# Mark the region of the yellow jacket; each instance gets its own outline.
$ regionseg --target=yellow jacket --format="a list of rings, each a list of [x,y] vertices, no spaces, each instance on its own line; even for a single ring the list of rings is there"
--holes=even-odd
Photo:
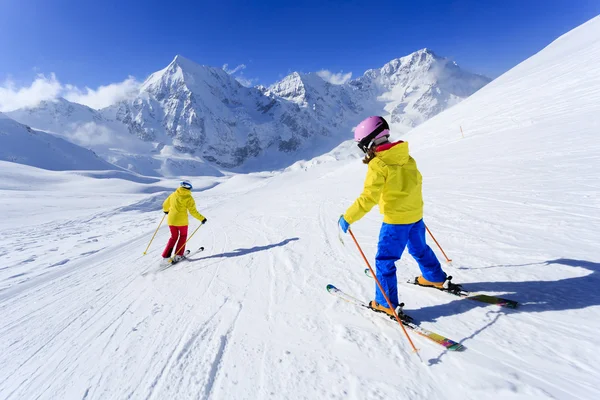
[[[188,217],[188,212],[200,221],[204,220],[204,216],[199,213],[196,208],[195,202],[191,194],[191,191],[182,187],[180,187],[166,199],[163,204],[163,210],[168,213],[168,225],[175,226],[186,226],[189,224]]]
[[[344,219],[350,224],[356,222],[372,209],[379,202],[380,211],[384,216],[384,222],[390,224],[410,224],[423,219],[422,177],[413,158],[409,155],[407,142],[400,142],[390,145],[383,145],[379,147],[375,157],[369,163],[363,191],[356,201],[350,206],[344,215]]]

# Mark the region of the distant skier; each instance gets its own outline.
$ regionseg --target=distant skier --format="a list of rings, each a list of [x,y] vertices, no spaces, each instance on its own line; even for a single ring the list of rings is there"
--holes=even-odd
[[[376,260],[376,274],[394,309],[398,306],[397,280],[395,262],[400,259],[407,244],[409,252],[418,262],[422,275],[416,278],[419,285],[442,287],[446,279],[446,275],[434,253],[426,243],[425,236],[425,227],[423,219],[422,176],[417,168],[415,160],[409,155],[408,143],[401,141],[389,143],[389,127],[385,119],[379,116],[373,116],[364,120],[356,127],[354,135],[359,147],[366,155],[363,162],[369,166],[362,193],[340,218],[338,222],[345,234],[351,224],[359,220],[378,203],[384,216],[379,238]],[[368,303],[372,309],[393,315],[392,309],[388,308],[385,298],[377,286],[375,300]]]
[[[163,259],[169,259],[175,248],[176,254],[173,260],[176,262],[182,259],[185,249],[185,244],[187,239],[188,229],[188,212],[203,224],[207,222],[207,219],[197,211],[194,199],[191,194],[192,186],[190,181],[185,180],[180,183],[180,187],[165,200],[163,204],[163,212],[168,215],[168,224],[171,232],[171,236],[162,255]]]

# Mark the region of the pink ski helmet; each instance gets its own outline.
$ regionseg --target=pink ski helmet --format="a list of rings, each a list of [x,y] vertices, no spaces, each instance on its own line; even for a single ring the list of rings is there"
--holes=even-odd
[[[362,151],[366,153],[376,139],[390,136],[389,129],[389,125],[382,116],[371,116],[359,123],[355,130],[354,135],[355,141],[358,141],[358,146]]]

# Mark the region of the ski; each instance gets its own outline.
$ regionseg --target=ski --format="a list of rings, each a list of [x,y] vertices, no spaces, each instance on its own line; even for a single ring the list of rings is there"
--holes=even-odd
[[[513,309],[518,307],[518,302],[513,300],[502,298],[500,297],[470,292],[465,290],[459,285],[449,282],[447,287],[441,288],[419,285],[415,280],[406,281],[409,284],[434,289],[451,294],[455,296],[484,303],[490,304]],[[366,276],[373,278],[373,276],[368,268],[364,270]],[[448,277],[448,280],[451,281],[452,277]]]
[[[145,271],[141,273],[142,276],[146,276],[150,274],[155,274],[164,271],[168,269],[172,266],[184,260],[188,260],[189,261],[188,257],[197,253],[204,251],[204,247],[201,247],[191,253],[188,249],[184,253],[184,257],[180,260],[176,262],[173,259],[161,260],[157,267],[151,267]]]
[[[442,346],[448,350],[455,351],[465,350],[463,345],[450,339],[436,333],[423,328],[413,321],[413,319],[404,313],[399,315],[401,321],[404,326],[417,334],[426,338]],[[326,288],[329,293],[345,301],[360,307],[363,307],[375,312],[368,304],[342,291],[331,284],[328,284]],[[389,317],[392,321],[397,322],[394,317]],[[385,316],[389,316],[386,314],[381,312]]]
[[[201,247],[199,248],[193,252],[190,252],[190,250],[186,250],[183,255],[183,256],[180,260],[176,261],[175,261],[173,257],[170,258],[168,262],[168,265],[174,265],[182,261],[187,260],[189,256],[194,255],[204,250],[204,247]]]

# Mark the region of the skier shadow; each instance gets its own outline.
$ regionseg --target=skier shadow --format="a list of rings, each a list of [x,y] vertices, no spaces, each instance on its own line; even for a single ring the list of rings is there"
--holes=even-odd
[[[191,261],[196,261],[213,259],[218,258],[230,258],[243,256],[254,253],[269,250],[273,248],[280,247],[284,246],[291,242],[299,240],[298,236],[293,238],[286,239],[278,243],[261,246],[257,246],[250,248],[241,248],[233,250],[234,251],[193,259],[188,259]]]
[[[412,310],[410,315],[419,321],[433,322],[441,317],[452,316],[467,312],[476,307],[486,307],[491,308],[487,315],[495,315],[488,323],[469,336],[461,340],[460,344],[473,338],[496,322],[500,316],[517,312],[540,313],[550,311],[561,311],[583,309],[588,307],[600,305],[600,293],[597,289],[600,285],[600,263],[582,260],[561,258],[540,263],[491,266],[486,268],[501,268],[531,265],[544,265],[550,268],[555,264],[579,268],[586,272],[580,276],[549,281],[480,282],[463,284],[464,289],[474,292],[493,292],[499,296],[519,301],[519,308],[512,310],[465,299],[457,299],[442,305],[433,306]],[[429,362],[438,363],[441,356],[436,359]]]
[[[562,258],[541,263],[520,265],[542,265],[551,266],[556,264],[580,268],[589,272],[581,276],[551,281],[480,282],[463,284],[464,289],[474,292],[498,292],[498,296],[513,299],[519,302],[519,307],[513,312],[539,312],[581,309],[593,306],[600,305],[600,293],[597,289],[600,285],[600,263],[581,260]],[[486,304],[462,299],[458,299],[447,304],[423,308],[415,311],[420,321],[434,321],[440,317],[466,312],[475,307],[491,307]],[[496,267],[512,267],[510,264]]]

